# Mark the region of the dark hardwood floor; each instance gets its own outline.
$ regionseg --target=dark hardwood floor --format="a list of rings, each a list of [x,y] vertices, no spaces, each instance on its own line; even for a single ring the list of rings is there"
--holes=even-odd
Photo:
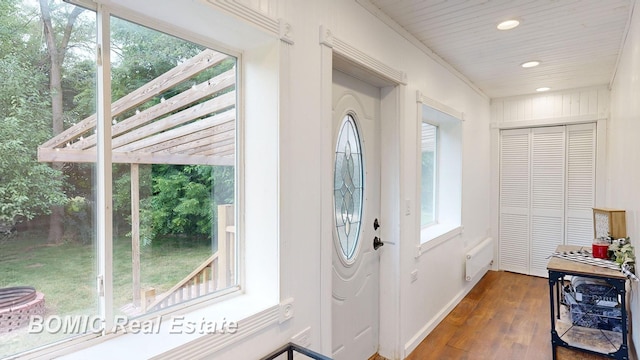
[[[461,302],[427,337],[406,359],[411,360],[436,359],[440,360],[473,359],[519,360],[552,359],[550,339],[549,287],[548,279],[499,271],[489,271]],[[607,357],[561,348],[557,349],[558,360],[599,360]]]

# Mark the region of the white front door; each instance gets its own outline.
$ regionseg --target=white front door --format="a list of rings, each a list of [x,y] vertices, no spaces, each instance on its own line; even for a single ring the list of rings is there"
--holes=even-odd
[[[332,265],[332,357],[337,360],[366,360],[377,351],[379,328],[379,255],[373,248],[374,237],[379,236],[380,230],[374,229],[374,222],[384,226],[380,219],[380,89],[334,69],[332,94],[334,147],[334,247]]]

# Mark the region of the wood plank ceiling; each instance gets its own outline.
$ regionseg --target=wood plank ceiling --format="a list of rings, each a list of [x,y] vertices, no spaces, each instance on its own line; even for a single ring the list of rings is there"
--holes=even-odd
[[[535,93],[537,88],[550,87],[552,91],[610,84],[614,75],[620,51],[627,33],[629,20],[636,0],[368,0],[372,6],[380,10],[467,78],[487,95],[492,98]],[[496,28],[498,23],[508,19],[517,19],[521,24],[513,30],[501,31]],[[524,62],[532,60],[542,61],[539,66],[527,69],[520,66]]]

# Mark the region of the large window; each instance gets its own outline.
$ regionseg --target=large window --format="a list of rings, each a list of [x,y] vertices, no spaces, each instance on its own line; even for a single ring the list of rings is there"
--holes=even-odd
[[[114,264],[114,304],[116,312],[131,316],[137,316],[186,302],[236,285],[235,252],[235,200],[236,58],[118,18],[111,18],[112,123],[114,228],[113,260]]]
[[[239,288],[237,232],[239,185],[237,119],[237,57],[115,17],[110,18],[110,52],[110,65],[102,78],[96,58],[97,21],[96,12],[59,1],[23,1],[9,1],[0,13],[0,189],[0,293],[20,300],[9,305],[0,294],[0,358],[59,341],[82,336],[98,336],[120,329],[133,318],[147,319]],[[101,107],[98,99],[110,99],[111,103]]]

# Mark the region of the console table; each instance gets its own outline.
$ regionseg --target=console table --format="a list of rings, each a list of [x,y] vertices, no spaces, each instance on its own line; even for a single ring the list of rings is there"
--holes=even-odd
[[[626,286],[627,278],[622,272],[555,257],[551,257],[548,263],[551,325],[551,338],[553,359],[556,360],[556,348],[560,346],[585,351],[591,353],[601,354],[614,359],[629,360]],[[562,287],[567,276],[577,276],[603,280],[608,284],[614,287],[620,298],[622,332],[618,332],[573,325],[570,314],[561,303]],[[582,250],[580,246],[559,245],[556,251],[561,252]]]

